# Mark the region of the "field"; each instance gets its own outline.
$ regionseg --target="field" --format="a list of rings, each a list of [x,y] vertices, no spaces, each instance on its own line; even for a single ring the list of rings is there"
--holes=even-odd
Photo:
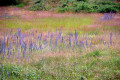
[[[22,8],[10,7],[3,7],[1,8],[0,9],[0,65],[1,63],[0,70],[0,79],[3,80],[119,80],[120,78],[120,14],[116,13],[67,13],[69,12],[63,13],[59,13],[44,11],[29,11]]]

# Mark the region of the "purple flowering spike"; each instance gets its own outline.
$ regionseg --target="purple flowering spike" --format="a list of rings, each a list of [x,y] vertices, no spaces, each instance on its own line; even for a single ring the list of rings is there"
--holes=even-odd
[[[42,38],[43,34],[41,32],[40,36],[40,40],[42,40]]]
[[[64,48],[64,37],[62,35],[61,42],[61,46],[62,44]]]
[[[40,44],[39,43],[39,48],[42,49],[42,45]]]
[[[25,58],[25,49],[23,52],[23,58]]]
[[[75,39],[76,45],[78,45],[78,41],[77,37],[78,35],[76,29],[75,31]]]
[[[51,46],[53,35],[54,34],[51,34],[50,39],[49,45]]]
[[[22,36],[21,35],[21,29],[20,31],[18,27],[18,37]]]
[[[112,45],[112,31],[110,34],[110,45]]]
[[[12,33],[12,28],[10,31],[10,36]]]
[[[19,45],[21,45],[21,37],[19,40]]]
[[[33,48],[33,50],[36,50],[36,43],[35,41]]]
[[[7,75],[9,79],[9,71],[7,71]]]
[[[9,55],[10,48],[8,46],[8,53]]]
[[[88,49],[88,43],[86,39],[86,46]]]
[[[9,37],[7,37],[7,46],[8,48]]]
[[[91,48],[92,46],[92,41],[91,39],[90,46]]]
[[[35,32],[37,33],[37,29]]]
[[[56,36],[55,42],[55,46],[57,46],[58,40],[58,38]]]
[[[71,36],[73,36],[73,33],[71,32],[68,34]]]
[[[33,33],[32,31],[31,36],[34,36],[34,32]]]
[[[5,37],[5,33],[4,35],[4,43],[5,45],[6,38]]]
[[[71,48],[71,36],[69,32],[69,45]]]
[[[4,43],[2,42],[0,53],[2,53],[4,49]]]
[[[104,41],[102,37],[101,39],[101,43],[102,45]]]
[[[10,58],[11,52],[11,50],[8,55],[8,60]]]
[[[44,41],[47,41],[47,34],[44,39]]]
[[[60,30],[59,33],[59,39],[61,36],[62,32]]]
[[[29,49],[32,53],[33,44],[32,41],[32,38],[29,45]]]
[[[82,40],[82,44],[83,48],[85,48],[84,43]]]
[[[36,44],[36,49],[38,52],[39,48]]]
[[[15,56],[15,51],[14,48],[12,54],[13,52],[13,59]]]
[[[5,43],[4,44],[3,55],[3,57],[6,56],[6,52]]]
[[[18,50],[18,37],[17,35],[17,39],[16,44]]]

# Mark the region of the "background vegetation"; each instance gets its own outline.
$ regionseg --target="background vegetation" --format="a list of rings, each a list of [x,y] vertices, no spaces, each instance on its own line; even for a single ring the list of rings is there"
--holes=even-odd
[[[3,5],[17,5],[17,7],[24,7],[24,6],[29,4],[30,5],[31,5],[29,9],[30,10],[34,11],[43,10],[47,10],[61,12],[88,12],[90,13],[99,12],[101,13],[113,11],[114,12],[119,12],[120,10],[120,5],[119,0],[4,0],[0,1],[0,3],[1,7]]]
[[[112,0],[106,0],[108,1],[104,0],[100,1],[102,0],[55,0],[57,1],[53,0],[36,0],[38,1],[34,1],[32,7],[31,5],[30,10],[35,10],[33,11],[40,10],[46,10],[53,9],[59,12],[101,12],[99,13],[109,12],[111,11],[116,12],[120,11],[120,3],[115,2],[117,1],[117,0],[113,2]]]

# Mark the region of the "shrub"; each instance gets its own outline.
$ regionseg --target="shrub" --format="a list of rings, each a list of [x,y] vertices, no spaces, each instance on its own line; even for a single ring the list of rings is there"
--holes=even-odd
[[[30,7],[29,10],[37,11],[38,10],[47,10],[45,8],[45,4],[43,0],[38,0],[34,2],[33,6]]]
[[[78,1],[82,1],[87,2],[89,0],[76,0]]]
[[[79,12],[83,10],[83,11],[88,12],[96,12],[96,9],[98,9],[98,6],[96,5],[91,4],[91,6],[89,3],[85,2],[80,2],[78,3],[74,3],[73,6],[74,10],[73,8],[73,12]]]
[[[16,5],[16,7],[23,7],[27,4],[24,3],[23,3]]]
[[[74,3],[73,6],[73,12],[80,12],[82,9],[82,3]]]
[[[89,12],[101,12],[99,13],[110,12],[112,10],[113,12],[117,12],[120,11],[120,3],[116,3],[111,1],[107,1],[103,0],[104,1],[96,0],[98,1],[94,0],[91,1],[87,0],[36,0],[38,1],[34,1],[33,4],[29,9],[34,11],[39,10],[47,10],[55,8],[56,9],[57,7],[58,12],[67,12],[65,11],[72,12],[70,11],[75,12],[80,12],[82,11],[91,13]]]
[[[58,12],[66,12],[70,10],[70,8],[69,7],[65,7],[63,8],[58,8]]]
[[[107,13],[111,11],[116,12],[118,11],[118,9],[111,5],[103,5],[105,6],[101,5],[100,5],[98,9],[98,12],[102,13],[107,12]]]
[[[116,12],[120,10],[120,6],[119,8],[120,4],[109,1],[98,1],[88,2],[84,0],[77,0],[77,2],[75,1],[72,2],[71,9],[73,12],[79,12],[83,11],[88,12],[101,12],[99,13],[110,12],[111,11]],[[63,5],[62,4],[63,7],[68,6],[69,6],[70,3],[68,2],[65,3],[65,1]],[[68,10],[64,9],[62,10],[66,10],[66,11]]]

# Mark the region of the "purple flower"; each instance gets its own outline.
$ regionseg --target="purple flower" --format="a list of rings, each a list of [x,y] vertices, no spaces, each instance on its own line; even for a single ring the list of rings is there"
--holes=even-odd
[[[22,36],[21,35],[21,29],[20,31],[18,27],[18,37]]]
[[[71,36],[69,32],[69,45],[71,48]]]
[[[78,45],[78,41],[77,37],[78,35],[76,29],[75,31],[75,39],[76,45]]]
[[[91,48],[92,46],[92,41],[91,39],[90,46]]]
[[[82,44],[83,48],[85,48],[84,43],[82,40]]]
[[[9,71],[7,71],[7,75],[9,79]]]
[[[23,58],[25,58],[25,49],[23,52]]]
[[[54,34],[51,34],[50,39],[49,45],[51,46],[53,35]]]
[[[32,41],[32,38],[29,44],[29,49],[32,53],[33,44]]]
[[[59,33],[59,39],[61,36],[62,32],[60,30]]]
[[[7,37],[7,47],[8,45],[9,37]]]
[[[86,46],[88,49],[88,43],[86,39]]]
[[[59,45],[58,44],[58,38],[56,36],[55,42],[55,46]]]
[[[0,53],[2,53],[4,49],[4,45],[2,41],[2,43]]]
[[[40,40],[42,40],[42,38],[43,34],[41,32],[40,36]]]
[[[110,45],[112,45],[112,31],[110,34]]]

